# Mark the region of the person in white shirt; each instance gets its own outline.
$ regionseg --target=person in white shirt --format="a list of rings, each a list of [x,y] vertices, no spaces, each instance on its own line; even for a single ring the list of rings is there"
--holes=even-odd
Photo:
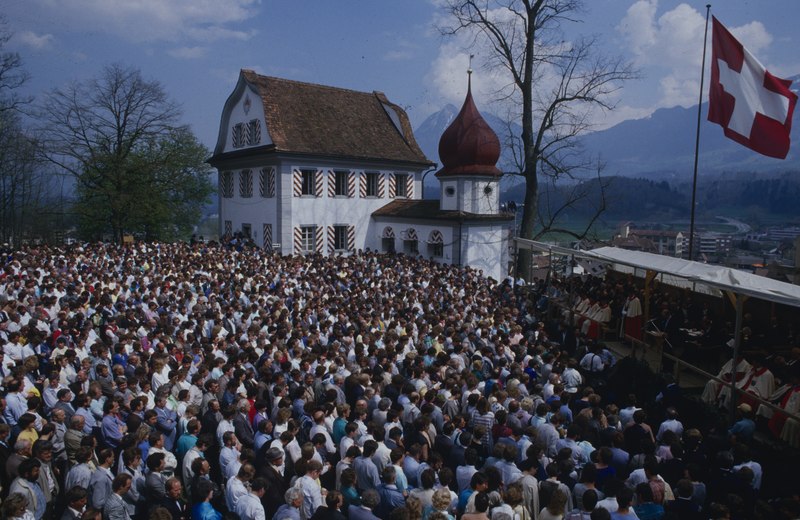
[[[239,459],[240,452],[238,442],[234,432],[226,432],[223,438],[224,445],[220,452],[220,467],[223,474],[224,474],[228,465]]]
[[[239,497],[235,511],[242,520],[266,520],[265,510],[261,502],[261,499],[265,493],[267,483],[265,479],[261,478],[257,478],[251,482],[250,492]]]
[[[239,501],[243,496],[248,494],[248,483],[252,480],[255,475],[255,469],[253,465],[249,464],[245,464],[240,469],[237,476],[228,480],[225,487],[225,500],[229,511],[235,511]]]
[[[684,428],[682,424],[678,419],[678,415],[677,410],[673,407],[669,407],[667,410],[667,418],[661,423],[655,440],[661,441],[663,435],[667,430],[674,432],[678,438],[682,437]]]
[[[323,503],[323,498],[327,491],[322,489],[318,481],[320,475],[322,471],[322,464],[313,460],[308,463],[305,475],[299,479],[295,486],[303,491],[303,501],[301,507],[301,519],[308,520]]]

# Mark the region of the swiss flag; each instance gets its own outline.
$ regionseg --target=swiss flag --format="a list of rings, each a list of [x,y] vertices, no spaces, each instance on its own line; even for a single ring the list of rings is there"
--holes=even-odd
[[[790,90],[791,81],[778,78],[769,73],[761,64],[717,19],[713,17],[712,54],[708,120],[721,125],[726,136],[757,152],[770,157],[784,159],[789,151],[792,116],[798,96]]]

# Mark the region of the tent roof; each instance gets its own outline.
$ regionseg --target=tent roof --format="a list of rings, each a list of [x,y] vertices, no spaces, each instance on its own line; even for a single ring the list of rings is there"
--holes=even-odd
[[[581,256],[605,262],[617,263],[643,269],[651,270],[680,277],[694,282],[698,282],[724,291],[728,291],[782,304],[800,307],[800,287],[735,269],[655,254],[609,247],[603,247],[580,252]]]
[[[612,247],[603,247],[590,250],[576,250],[523,239],[516,238],[520,247],[550,252],[554,254],[565,255],[659,272],[718,289],[745,295],[768,301],[796,307],[800,307],[800,286],[795,285],[760,276],[740,270],[656,254],[628,250]]]

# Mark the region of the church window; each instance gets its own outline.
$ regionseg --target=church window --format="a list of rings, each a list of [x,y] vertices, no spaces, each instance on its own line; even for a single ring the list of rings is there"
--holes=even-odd
[[[259,181],[260,195],[264,198],[268,198],[275,197],[275,189],[276,175],[275,168],[263,168],[260,170]]]
[[[302,182],[301,195],[316,196],[316,171],[309,169],[301,170]]]
[[[233,198],[233,172],[225,171],[221,173],[219,182],[221,194],[223,198]]]
[[[395,196],[399,198],[403,198],[408,197],[408,174],[395,174],[394,178],[395,180]]]
[[[236,123],[232,128],[232,144],[233,148],[242,148],[245,144],[245,125],[242,123]]]
[[[348,226],[344,225],[337,225],[333,226],[334,230],[334,242],[333,246],[334,250],[339,251],[343,251],[348,249],[347,244],[347,234]]]
[[[378,179],[379,173],[375,172],[366,172],[366,197],[378,197],[378,189],[379,181]]]
[[[348,196],[348,180],[349,172],[345,170],[334,170],[335,180],[335,196]]]
[[[442,233],[437,230],[431,231],[428,241],[428,256],[435,258],[439,258],[443,257],[444,247],[444,242]]]
[[[247,128],[247,145],[256,145],[260,143],[261,139],[261,129],[260,120],[254,119],[248,123]]]
[[[251,170],[241,170],[239,177],[239,185],[240,197],[245,198],[251,198],[253,194],[253,178]]]
[[[300,248],[302,252],[307,253],[314,252],[315,246],[316,226],[302,226],[300,229]]]

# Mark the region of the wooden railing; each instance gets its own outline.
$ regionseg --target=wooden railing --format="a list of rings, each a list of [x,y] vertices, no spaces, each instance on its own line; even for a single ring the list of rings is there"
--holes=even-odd
[[[730,381],[726,381],[674,355],[662,352],[663,358],[673,361],[673,375],[675,382],[679,384],[681,369],[685,368],[709,380],[713,380],[718,382],[726,387],[731,388]],[[800,422],[800,415],[788,412],[779,406],[771,402],[749,393],[747,393],[747,398],[757,402],[774,411],[782,414],[793,420]],[[637,348],[646,349],[650,346],[643,341],[628,335],[624,339],[632,344],[630,356],[636,358],[636,354]],[[738,399],[738,394],[746,394],[734,386],[734,399]]]

